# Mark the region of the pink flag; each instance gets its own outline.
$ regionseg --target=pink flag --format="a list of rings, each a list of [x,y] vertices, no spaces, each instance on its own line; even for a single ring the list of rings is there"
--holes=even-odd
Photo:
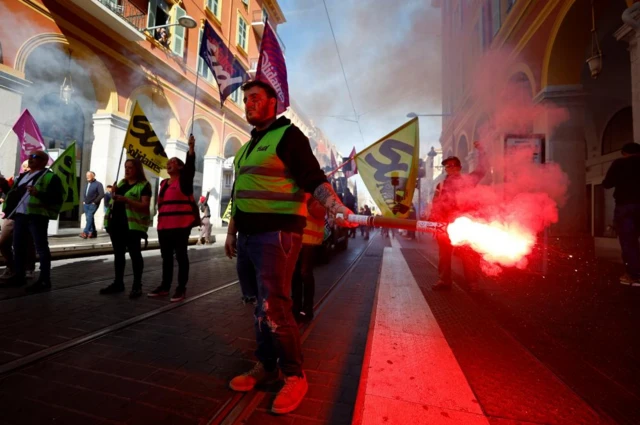
[[[21,163],[28,159],[28,156],[32,151],[39,150],[47,151],[40,131],[36,122],[28,110],[26,108],[25,110],[13,126],[13,130],[16,134],[21,146],[20,153]],[[49,166],[53,163],[51,157],[49,160]]]
[[[356,161],[354,159],[356,155],[356,151],[355,146],[354,146],[351,153],[349,157],[350,160],[348,164],[347,164],[343,167],[344,173],[346,178],[350,178],[356,174],[358,174]]]
[[[282,113],[290,106],[287,72],[285,60],[281,46],[275,33],[268,22],[266,20],[263,37],[261,44],[259,60],[255,79],[263,81],[272,86],[276,93],[278,98],[277,107],[277,115]]]

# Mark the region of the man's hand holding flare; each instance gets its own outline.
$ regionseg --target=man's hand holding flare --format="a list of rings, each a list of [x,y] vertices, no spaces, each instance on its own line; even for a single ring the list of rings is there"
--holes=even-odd
[[[317,187],[313,194],[314,197],[332,214],[336,217],[335,223],[339,226],[353,228],[358,226],[358,224],[347,221],[347,216],[355,214],[342,203],[329,183],[324,183]]]

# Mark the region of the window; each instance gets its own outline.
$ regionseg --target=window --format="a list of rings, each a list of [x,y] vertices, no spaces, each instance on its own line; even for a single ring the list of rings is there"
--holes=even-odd
[[[173,33],[171,37],[171,48],[172,52],[178,56],[182,57],[184,56],[186,28],[180,25],[173,26]],[[174,6],[172,9],[173,18],[171,23],[177,23],[180,18],[186,15],[186,11],[178,6]]]
[[[263,22],[265,22],[267,21],[269,16],[268,13],[267,9],[264,6],[262,9],[262,18]]]
[[[242,2],[245,6],[247,9],[249,6],[249,0],[242,0]]]
[[[224,187],[226,188],[230,188],[232,185],[232,173],[228,172],[225,172],[224,175]]]
[[[501,0],[492,0],[491,4],[492,28],[492,35],[495,36],[498,32],[501,26],[501,11],[500,7],[501,3]]]
[[[220,5],[220,0],[206,0],[206,7],[212,12],[214,16],[220,18],[220,14],[221,10]]]
[[[239,88],[232,92],[230,96],[233,101],[237,104],[240,104],[240,93],[241,89]]]
[[[479,27],[481,46],[482,46],[481,51],[483,52],[487,50],[490,44],[490,37],[487,36],[487,8],[483,5],[481,9],[480,21],[479,22]]]
[[[198,57],[198,67],[197,65],[199,75],[211,83],[213,80],[213,76],[208,66],[205,61],[201,58],[199,54],[204,30],[202,27],[199,34]]]
[[[247,24],[243,17],[239,16],[238,17],[237,42],[237,45],[242,48],[245,52],[248,50],[247,35]]]
[[[511,9],[515,4],[517,0],[507,0],[507,11],[510,11]]]
[[[609,121],[604,131],[602,139],[602,155],[604,155],[621,150],[624,144],[634,141],[633,132],[633,122],[632,109],[631,107],[627,107],[616,113]]]

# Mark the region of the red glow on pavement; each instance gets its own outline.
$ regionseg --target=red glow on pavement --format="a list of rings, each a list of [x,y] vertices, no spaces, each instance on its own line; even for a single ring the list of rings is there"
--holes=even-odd
[[[507,267],[516,266],[522,268],[526,266],[526,257],[531,251],[535,243],[535,235],[516,225],[509,225],[495,221],[488,223],[474,221],[467,217],[459,217],[449,225],[447,231],[453,246],[468,245],[490,263],[496,263]]]

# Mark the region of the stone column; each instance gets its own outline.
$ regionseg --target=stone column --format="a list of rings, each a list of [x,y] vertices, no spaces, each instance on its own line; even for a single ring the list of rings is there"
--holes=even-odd
[[[123,150],[123,143],[128,125],[128,119],[108,112],[99,112],[93,115],[94,140],[92,145],[90,161],[90,169],[96,173],[96,179],[102,183],[106,191],[106,186],[112,184],[116,181],[116,177],[122,179],[124,172],[124,161],[126,157],[122,155],[122,165],[120,161]],[[104,203],[102,203],[100,208],[96,211],[95,218],[96,227],[102,229],[104,218]],[[84,228],[86,221],[85,216],[83,215],[81,224]],[[119,165],[121,169],[117,177]],[[82,193],[79,198],[82,200]]]
[[[186,155],[188,151],[188,144],[183,141],[175,139],[168,139],[165,148],[165,152],[168,158],[176,157],[181,159],[182,161],[186,161]]]
[[[640,32],[634,30],[631,26],[624,24],[621,28],[616,31],[614,35],[618,41],[626,41],[629,45],[630,60],[631,68],[632,90],[632,100],[633,122],[634,141],[640,144],[640,41]]]
[[[551,86],[544,89],[534,100],[544,105],[562,108],[568,112],[568,118],[558,124],[558,111],[551,108],[539,115],[534,122],[534,132],[546,135],[546,163],[558,163],[568,177],[569,183],[565,204],[559,208],[559,222],[551,226],[544,239],[545,246],[552,246],[551,252],[555,253],[552,258],[547,253],[542,260],[542,271],[546,273],[547,259],[557,265],[576,267],[580,265],[584,258],[592,258],[594,254],[594,241],[589,232],[587,221],[588,207],[586,193],[586,147],[584,123],[585,119],[585,93],[580,86]],[[567,255],[556,255],[562,253]]]
[[[203,184],[202,186],[203,194],[209,192],[208,202],[211,212],[211,223],[213,227],[222,227],[221,216],[221,204],[222,182],[222,165],[225,159],[217,156],[205,156],[204,161]]]
[[[18,171],[19,163],[19,150],[17,138],[15,134],[12,130],[13,125],[19,117],[22,111],[22,97],[25,90],[30,84],[27,80],[25,80],[13,69],[0,64],[0,100],[0,118],[0,143],[5,140],[4,144],[0,147],[0,171],[4,176],[8,178],[12,176]]]

